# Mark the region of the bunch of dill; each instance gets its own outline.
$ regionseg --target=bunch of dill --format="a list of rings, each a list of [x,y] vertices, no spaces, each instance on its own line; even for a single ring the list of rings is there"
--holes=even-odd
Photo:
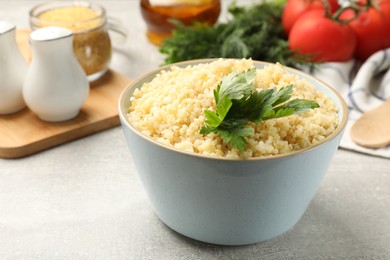
[[[296,55],[293,51],[288,48],[288,42],[283,30],[281,22],[281,17],[283,9],[284,1],[275,1],[269,2],[265,1],[260,3],[244,7],[237,6],[235,2],[229,5],[228,10],[232,17],[227,23],[219,23],[211,27],[200,23],[196,23],[191,26],[185,25],[177,21],[172,21],[176,26],[172,37],[163,41],[160,52],[166,55],[164,63],[168,64],[188,60],[207,58],[250,58],[257,60],[272,62],[279,62],[284,65],[294,67],[298,67],[303,64],[308,64],[308,59]]]

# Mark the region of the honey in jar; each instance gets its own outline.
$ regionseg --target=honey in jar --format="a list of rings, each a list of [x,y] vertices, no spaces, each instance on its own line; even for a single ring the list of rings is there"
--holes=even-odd
[[[217,21],[221,10],[221,0],[141,0],[140,2],[142,15],[147,25],[147,36],[150,42],[156,45],[160,45],[163,40],[171,35],[174,26],[170,21],[172,18],[180,21],[187,25],[191,25],[195,21],[201,22],[212,25]]]

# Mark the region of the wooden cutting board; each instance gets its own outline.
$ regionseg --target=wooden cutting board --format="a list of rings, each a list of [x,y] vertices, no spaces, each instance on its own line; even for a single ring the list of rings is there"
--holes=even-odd
[[[131,80],[110,69],[105,75],[90,86],[90,93],[88,98],[84,104],[79,115],[75,118],[68,121],[53,123],[42,121],[31,111],[27,108],[19,112],[9,115],[0,115],[0,158],[18,158],[30,155],[65,143],[106,129],[111,128],[120,124],[117,107],[119,95],[124,88]],[[31,58],[31,52],[28,42],[29,30],[17,30],[17,39],[21,52],[28,62]]]

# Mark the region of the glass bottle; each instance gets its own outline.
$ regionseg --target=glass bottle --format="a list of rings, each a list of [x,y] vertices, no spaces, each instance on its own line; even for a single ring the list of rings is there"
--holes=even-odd
[[[156,45],[160,45],[163,40],[171,35],[174,26],[170,21],[171,19],[175,19],[189,25],[196,21],[202,22],[207,24],[212,25],[217,21],[221,10],[221,0],[140,0],[141,13],[147,25],[147,36],[150,42]]]

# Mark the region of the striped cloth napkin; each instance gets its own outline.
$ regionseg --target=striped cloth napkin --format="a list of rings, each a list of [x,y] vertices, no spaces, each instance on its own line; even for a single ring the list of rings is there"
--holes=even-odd
[[[325,82],[337,90],[344,97],[349,109],[349,118],[340,146],[342,148],[381,157],[390,158],[390,146],[378,149],[371,149],[362,147],[354,143],[350,138],[349,132],[352,125],[363,113],[372,109],[383,103],[386,99],[390,98],[390,48],[379,51],[374,54],[362,64],[355,61],[343,62],[334,62],[321,64],[316,69],[309,72],[309,73]],[[390,121],[390,114],[388,119]]]

